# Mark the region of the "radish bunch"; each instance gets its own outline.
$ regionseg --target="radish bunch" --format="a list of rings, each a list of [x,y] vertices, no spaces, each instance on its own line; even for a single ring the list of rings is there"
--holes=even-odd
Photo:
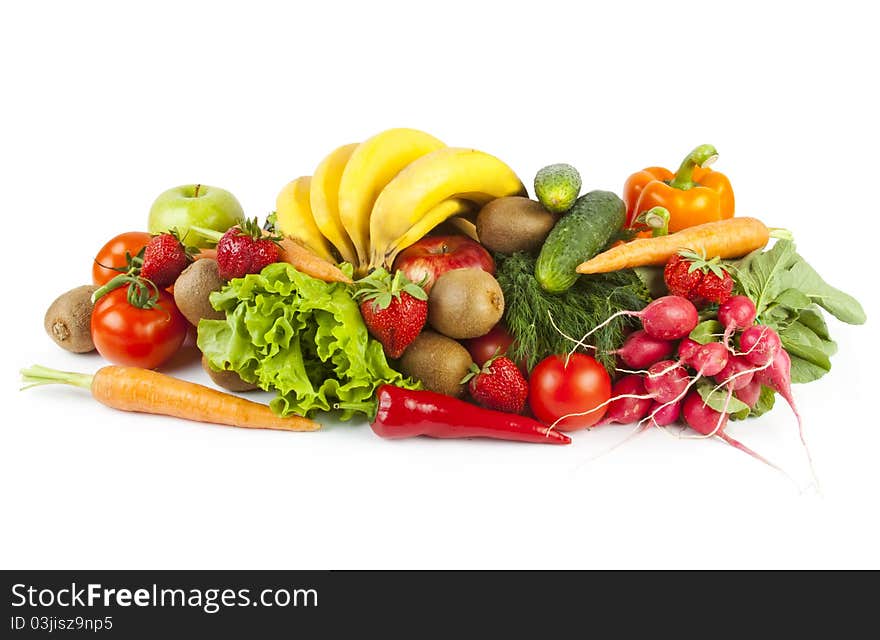
[[[655,300],[639,312],[621,312],[614,315],[630,315],[641,319],[642,329],[631,334],[616,353],[624,368],[619,369],[624,375],[613,385],[606,415],[600,424],[613,423],[636,424],[639,431],[649,426],[666,426],[681,420],[702,437],[717,437],[730,445],[775,468],[771,463],[724,432],[729,414],[727,410],[733,397],[753,409],[759,400],[762,385],[772,388],[786,400],[797,418],[802,442],[806,449],[801,420],[791,393],[790,360],[776,332],[768,326],[755,324],[756,312],[754,303],[747,296],[733,296],[718,308],[718,320],[725,329],[717,342],[699,343],[688,337],[700,321],[697,310],[688,299],[678,296],[665,296]],[[715,390],[727,394],[722,412],[710,407],[694,387],[701,378],[714,382]],[[609,322],[610,318],[586,334],[577,344],[582,345],[591,334]]]

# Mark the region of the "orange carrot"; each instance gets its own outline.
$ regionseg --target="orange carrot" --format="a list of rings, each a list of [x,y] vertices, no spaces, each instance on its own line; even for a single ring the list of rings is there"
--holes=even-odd
[[[288,237],[284,237],[279,241],[282,251],[281,260],[290,264],[303,273],[317,279],[327,282],[335,282],[352,283],[352,280],[335,265],[316,254],[298,242]]]
[[[748,217],[739,217],[710,222],[690,227],[669,235],[647,238],[641,238],[611,248],[578,266],[576,272],[583,274],[605,273],[640,266],[663,265],[680,250],[687,249],[711,258],[717,256],[723,259],[737,258],[764,247],[768,242],[772,232],[760,220]]]
[[[67,384],[89,389],[94,399],[112,408],[121,410],[171,416],[189,420],[247,428],[284,430],[289,431],[315,431],[321,427],[319,423],[298,416],[286,417],[277,416],[265,405],[198,384],[182,380],[151,370],[134,367],[105,366],[92,375],[60,371],[36,365],[21,371],[25,388],[48,384]]]

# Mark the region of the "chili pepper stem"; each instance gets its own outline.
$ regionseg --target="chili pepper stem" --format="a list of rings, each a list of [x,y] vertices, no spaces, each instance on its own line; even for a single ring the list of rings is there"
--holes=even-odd
[[[20,390],[23,390],[38,386],[50,384],[66,384],[81,387],[90,390],[94,376],[87,374],[61,371],[38,365],[34,365],[29,368],[20,371],[24,385]]]
[[[674,177],[669,183],[671,187],[682,190],[688,190],[698,185],[693,180],[693,171],[695,167],[705,167],[709,165],[717,159],[718,153],[714,146],[708,144],[704,144],[697,147],[684,159]]]
[[[377,403],[374,401],[366,401],[362,402],[339,402],[333,404],[333,410],[351,410],[364,413],[368,416],[370,420],[374,419],[377,411]]]

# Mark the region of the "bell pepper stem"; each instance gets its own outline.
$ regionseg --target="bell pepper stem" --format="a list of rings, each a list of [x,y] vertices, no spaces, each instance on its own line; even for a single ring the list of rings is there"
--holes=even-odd
[[[693,179],[693,171],[695,167],[705,167],[709,165],[717,159],[718,153],[714,146],[708,144],[704,144],[697,147],[684,159],[674,177],[669,183],[671,187],[682,190],[688,190],[697,185]]]

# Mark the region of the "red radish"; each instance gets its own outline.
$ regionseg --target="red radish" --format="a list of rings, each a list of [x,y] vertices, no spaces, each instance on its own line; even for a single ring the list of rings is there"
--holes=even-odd
[[[718,312],[718,320],[725,329],[722,342],[727,345],[730,338],[736,330],[743,330],[751,327],[754,323],[757,311],[755,306],[751,299],[746,296],[738,295],[730,298],[719,307]]]
[[[650,410],[651,411],[649,421],[651,425],[660,427],[667,426],[676,422],[680,418],[681,402],[667,403],[663,404],[655,401]]]
[[[754,408],[760,397],[762,385],[758,378],[757,372],[747,386],[745,385],[736,390],[735,394],[736,398],[745,404],[750,408]]]
[[[676,340],[686,337],[698,325],[699,317],[696,307],[690,301],[683,297],[670,295],[656,299],[650,303],[641,311],[619,311],[614,314],[585,334],[578,342],[578,346],[584,346],[584,341],[596,331],[605,326],[615,318],[621,316],[633,316],[641,319],[643,328],[648,335],[654,338],[662,340]]]
[[[686,337],[695,328],[699,321],[699,315],[694,305],[688,299],[678,296],[665,296],[655,300],[645,307],[643,311],[633,314],[641,318],[644,330],[650,335],[659,339],[674,340]]]
[[[789,354],[782,348],[778,348],[775,353],[769,367],[756,371],[755,377],[760,383],[773,389],[783,397],[789,405],[797,420],[800,438],[807,456],[812,476],[818,489],[819,484],[811,456],[805,437],[802,420],[795,403],[791,387],[791,362]]]
[[[706,405],[698,392],[692,391],[685,399],[682,406],[682,413],[688,426],[704,436],[717,436],[725,442],[773,468],[783,473],[781,469],[724,432],[728,418],[727,414],[719,412]]]
[[[645,369],[653,364],[670,356],[674,349],[674,345],[670,341],[653,337],[643,330],[639,330],[629,334],[620,349],[614,351],[625,365],[634,369]]]
[[[691,365],[690,360],[697,349],[701,347],[700,343],[693,340],[688,337],[682,339],[679,343],[677,351],[677,356],[680,363],[684,365]]]
[[[728,358],[726,366],[714,376],[715,381],[720,385],[725,385],[734,391],[739,390],[747,386],[751,383],[754,376],[754,369],[743,356],[731,354]]]
[[[700,375],[709,377],[714,376],[719,373],[728,365],[729,357],[729,351],[723,344],[715,342],[711,342],[703,345],[698,344],[690,356],[688,364],[698,371]]]
[[[605,417],[601,424],[614,423],[627,424],[634,423],[640,420],[647,414],[651,407],[652,401],[646,394],[644,378],[638,375],[627,375],[618,380],[612,387],[610,403]]]
[[[781,350],[781,341],[777,333],[770,327],[763,325],[755,325],[744,330],[740,337],[740,348],[743,356],[748,362],[757,367],[763,367],[772,362],[777,352]]]
[[[648,374],[644,381],[644,386],[648,394],[660,403],[674,402],[686,391],[691,380],[683,366],[673,360],[663,360],[652,365],[648,370]]]

